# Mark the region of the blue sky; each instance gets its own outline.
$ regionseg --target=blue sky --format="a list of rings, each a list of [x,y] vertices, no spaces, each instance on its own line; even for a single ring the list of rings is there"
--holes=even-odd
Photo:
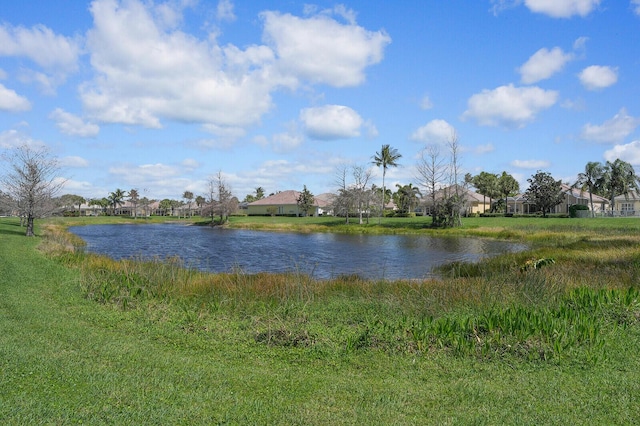
[[[147,197],[180,199],[185,189],[204,196],[210,178],[220,172],[240,200],[260,185],[268,193],[306,186],[315,194],[336,190],[336,170],[345,165],[371,166],[371,158],[385,143],[402,153],[401,167],[388,171],[386,185],[417,183],[415,165],[427,145],[445,145],[453,130],[458,135],[463,173],[510,172],[526,190],[526,179],[540,169],[571,184],[587,162],[622,159],[640,167],[640,0],[454,0],[313,2],[284,1],[126,0],[67,1],[64,7],[49,0],[23,2],[3,2],[0,12],[0,150],[10,150],[22,144],[45,144],[61,162],[66,183],[63,192],[101,198],[117,188],[136,189]],[[380,186],[382,173],[373,167],[373,180]]]

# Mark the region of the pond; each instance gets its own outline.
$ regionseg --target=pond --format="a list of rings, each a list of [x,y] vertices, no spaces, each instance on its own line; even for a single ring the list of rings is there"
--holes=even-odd
[[[409,235],[360,235],[324,233],[289,233],[226,229],[175,224],[120,224],[71,227],[70,231],[86,241],[86,251],[106,255],[115,259],[148,259],[178,256],[183,260],[186,266],[212,272],[227,272],[239,269],[247,273],[268,272],[300,272],[323,280],[341,275],[356,274],[364,278],[377,279],[419,279],[434,276],[433,267],[457,261],[474,262],[486,257],[526,250],[527,246],[523,244],[476,238],[450,238]]]

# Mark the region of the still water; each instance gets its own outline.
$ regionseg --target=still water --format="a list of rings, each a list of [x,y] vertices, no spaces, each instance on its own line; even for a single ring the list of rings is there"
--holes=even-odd
[[[456,261],[473,262],[485,257],[525,250],[526,246],[522,244],[473,238],[446,238],[410,235],[351,235],[324,233],[304,234],[225,229],[174,224],[125,224],[121,225],[94,225],[69,228],[72,232],[87,242],[86,251],[106,255],[116,259],[130,258],[147,259],[179,256],[187,266],[213,272],[228,272],[238,268],[246,273],[269,272],[299,272],[323,279],[345,274],[357,274],[366,278],[381,279],[413,279],[433,276],[432,269],[436,266]]]

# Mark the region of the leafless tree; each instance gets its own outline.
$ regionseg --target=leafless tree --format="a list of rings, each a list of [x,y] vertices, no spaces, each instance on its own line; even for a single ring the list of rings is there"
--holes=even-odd
[[[425,189],[428,197],[431,198],[431,214],[437,205],[437,191],[443,187],[447,177],[447,166],[440,154],[440,148],[436,145],[429,145],[422,151],[421,156],[416,167],[417,173],[416,178]]]
[[[12,203],[14,208],[26,222],[26,236],[34,236],[34,219],[48,216],[55,210],[55,204],[51,201],[66,182],[58,176],[60,168],[57,160],[46,147],[32,147],[28,145],[23,145],[2,156],[8,165],[8,171],[2,178],[3,187]]]

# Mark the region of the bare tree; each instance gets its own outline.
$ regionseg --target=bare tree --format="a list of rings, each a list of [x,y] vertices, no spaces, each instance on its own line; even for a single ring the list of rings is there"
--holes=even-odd
[[[230,214],[235,208],[238,202],[236,197],[233,197],[231,190],[224,178],[220,170],[216,175],[211,177],[209,181],[208,196],[207,202],[209,205],[205,210],[211,218],[211,225],[215,225],[215,216],[220,215],[220,224],[223,224],[227,221]]]
[[[23,145],[3,157],[8,162],[8,173],[1,179],[5,190],[22,218],[26,219],[26,236],[34,236],[34,219],[49,216],[55,208],[52,199],[66,182],[57,176],[60,169],[57,159],[51,155],[49,150],[45,147],[31,147],[27,145]]]
[[[353,198],[359,215],[359,224],[363,224],[363,212],[368,210],[369,198],[368,200],[369,192],[367,187],[372,175],[371,169],[361,166],[352,166],[352,174],[354,179],[354,183],[352,187]]]
[[[428,145],[422,152],[421,157],[416,167],[417,173],[416,177],[420,184],[426,188],[426,194],[431,200],[431,211],[434,221],[436,216],[433,214],[437,204],[437,192],[443,185],[447,178],[447,167],[443,159],[440,155],[440,148],[436,145]]]

